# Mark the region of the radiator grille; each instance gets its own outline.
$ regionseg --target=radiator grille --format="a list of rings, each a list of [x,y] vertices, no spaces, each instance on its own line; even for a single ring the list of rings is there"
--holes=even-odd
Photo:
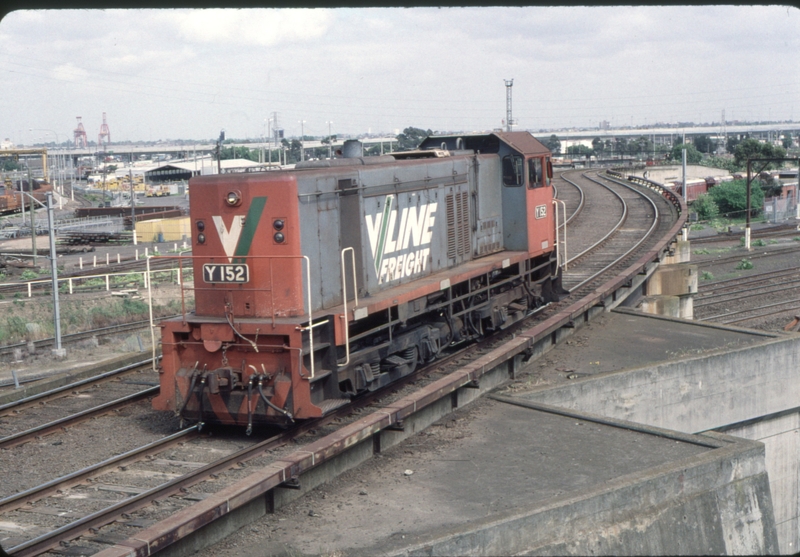
[[[447,235],[447,255],[448,259],[455,259],[459,256],[468,254],[470,250],[469,196],[467,191],[463,191],[452,194],[447,194],[445,199],[446,211]]]

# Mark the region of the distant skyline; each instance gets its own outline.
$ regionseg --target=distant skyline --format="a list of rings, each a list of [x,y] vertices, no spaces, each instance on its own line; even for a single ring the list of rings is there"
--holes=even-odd
[[[613,128],[683,122],[719,123],[724,109],[726,121],[800,121],[800,9],[786,6],[564,7],[120,10],[23,10],[9,13],[0,22],[0,138],[21,144],[71,140],[80,115],[90,141],[96,141],[105,111],[113,142],[183,139],[212,140],[224,128],[227,138],[257,138],[266,134],[273,112],[286,136],[339,134],[382,133],[392,135],[410,126],[439,131],[482,131],[504,127],[507,79],[513,79],[513,115],[519,130],[597,127],[604,120]]]

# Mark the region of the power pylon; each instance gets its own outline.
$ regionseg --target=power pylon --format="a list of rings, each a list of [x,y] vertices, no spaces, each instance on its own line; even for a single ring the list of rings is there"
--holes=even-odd
[[[506,88],[506,101],[507,105],[506,124],[506,132],[512,132],[512,126],[516,124],[512,117],[512,95],[513,79],[509,80],[504,80]]]

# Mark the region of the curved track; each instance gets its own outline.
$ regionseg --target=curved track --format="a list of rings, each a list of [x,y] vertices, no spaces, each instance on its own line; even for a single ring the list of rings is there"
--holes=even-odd
[[[614,269],[610,268],[607,254],[603,255],[606,270],[591,280],[592,284],[604,283],[590,295],[585,295],[583,287],[561,301],[550,305],[537,316],[533,316],[496,336],[408,376],[403,382],[393,384],[386,392],[382,391],[360,399],[354,407],[343,408],[340,415],[332,414],[322,421],[302,424],[310,429],[296,431],[300,435],[313,435],[320,439],[338,439],[330,449],[317,448],[308,453],[311,465],[318,451],[326,451],[327,458],[349,445],[348,436],[357,435],[358,427],[366,427],[372,435],[384,427],[403,428],[402,416],[410,404],[415,410],[454,394],[454,389],[461,387],[477,388],[480,374],[472,378],[472,373],[464,369],[489,367],[492,363],[526,350],[525,346],[535,338],[550,338],[548,331],[571,326],[573,318],[586,308],[594,306],[616,287],[612,285],[638,273],[664,250],[669,237],[655,238],[653,232],[669,230],[666,235],[675,235],[677,218],[673,210],[673,219],[663,218],[644,243],[640,243],[635,253],[628,249],[618,252]],[[159,462],[164,468],[154,470],[140,467],[141,458],[135,457],[137,465],[121,464],[117,461],[98,463],[99,469],[111,471],[102,478],[105,493],[115,493],[113,504],[104,510],[97,509],[70,522],[70,517],[65,517],[58,524],[52,518],[39,520],[37,527],[42,530],[41,523],[51,523],[48,527],[55,534],[47,536],[33,528],[26,533],[35,535],[18,536],[19,540],[11,549],[12,555],[33,555],[54,547],[76,543],[67,541],[92,531],[78,541],[79,547],[71,547],[73,551],[90,554],[108,546],[97,537],[122,537],[135,536],[138,528],[133,522],[147,523],[172,517],[182,509],[191,512],[191,501],[203,499],[204,495],[221,489],[247,474],[245,460],[253,457],[261,470],[276,470],[276,462],[289,453],[274,453],[285,439],[269,438],[260,443],[246,442],[240,437],[238,442],[247,445],[235,451],[216,448],[212,444],[220,441],[198,436],[205,448],[200,450],[196,444],[191,451],[209,456],[216,450],[227,453],[221,460],[200,464],[174,452],[170,458],[151,459]],[[563,184],[559,195],[566,200],[571,216],[569,227],[576,226],[585,219],[596,219],[598,215],[593,209],[588,193],[582,193],[576,188],[571,194]],[[59,498],[41,504],[41,508],[60,508],[73,493],[79,498],[97,499],[99,482],[80,483],[76,494],[67,482],[85,482],[74,478],[65,481]],[[360,416],[361,408],[376,402],[380,396],[385,398],[380,403],[388,411],[380,412],[382,426],[373,430]],[[175,476],[174,471],[181,468],[200,468],[204,471],[197,476],[179,475],[160,482],[163,487],[154,487],[140,478],[155,482],[158,474]],[[615,189],[620,188],[619,196],[638,207],[647,207],[640,194],[619,186],[609,186]],[[643,192],[644,196],[649,198],[661,207],[660,215],[670,214],[669,204],[653,192]],[[138,470],[140,481],[119,475],[127,469]],[[12,511],[4,520],[21,520],[22,510]],[[138,493],[126,497],[122,488],[131,483]],[[297,480],[284,474],[284,487],[293,487]],[[576,265],[584,265],[591,255],[585,252]],[[607,242],[600,245],[599,251],[607,252],[612,250]],[[627,266],[625,276],[620,275],[619,265]],[[628,220],[618,234],[627,233]],[[145,506],[148,501],[160,501],[157,505]],[[212,480],[200,484],[201,476]],[[390,391],[400,390],[395,395],[387,395]],[[296,474],[300,474],[303,469],[298,465]],[[130,514],[137,508],[143,508],[134,515]],[[177,465],[170,469],[170,459]],[[260,491],[253,485],[253,495]],[[592,189],[601,188],[596,184],[592,184]],[[54,485],[42,488],[53,490]],[[589,190],[584,184],[581,189]],[[181,516],[188,514],[181,510]],[[630,233],[626,239],[630,243]],[[286,450],[292,452],[291,445]]]
[[[649,189],[596,173],[571,173],[568,179],[585,192],[586,202],[580,218],[568,226],[569,259],[563,280],[564,287],[572,293],[586,291],[601,281],[606,273],[622,268],[645,250],[650,248],[673,225],[676,215],[672,205]]]

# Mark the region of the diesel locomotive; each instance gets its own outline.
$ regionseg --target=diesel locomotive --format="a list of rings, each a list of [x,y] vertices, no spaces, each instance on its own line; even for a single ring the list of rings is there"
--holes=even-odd
[[[161,390],[152,403],[155,409],[177,411],[184,420],[253,426],[320,417],[345,404],[360,392],[377,389],[436,359],[447,348],[507,327],[556,298],[561,291],[557,244],[558,235],[549,150],[527,132],[430,136],[416,150],[364,158],[359,142],[346,142],[341,158],[303,162],[288,170],[202,176],[190,180],[190,210],[195,310],[162,323]]]

